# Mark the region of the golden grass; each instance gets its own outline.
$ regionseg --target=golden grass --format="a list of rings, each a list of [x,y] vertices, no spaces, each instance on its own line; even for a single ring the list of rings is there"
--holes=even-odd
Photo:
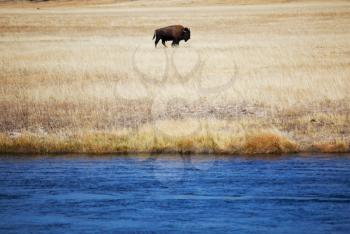
[[[160,133],[158,127],[149,125],[137,130],[127,129],[117,132],[76,132],[68,134],[63,137],[56,134],[34,134],[30,132],[24,132],[17,136],[2,134],[0,136],[0,148],[2,152],[15,153],[92,153],[96,154],[111,153],[207,153],[224,154],[245,153],[243,154],[283,153],[296,152],[296,145],[285,137],[280,135],[273,130],[264,130],[264,133],[249,134],[246,140],[245,131],[240,132],[233,128],[228,129],[231,134],[228,134],[219,129],[227,124],[221,121],[210,121],[208,122],[200,122],[201,126],[200,131],[195,131],[189,135],[178,137],[174,137]],[[167,121],[161,125],[167,124],[170,127],[178,127],[185,124],[190,125],[192,121],[183,121],[179,122]]]
[[[278,135],[277,135],[270,133],[260,133],[262,134],[257,134],[248,136],[247,139],[246,143],[245,143],[243,152],[249,154],[269,154],[274,153],[272,154],[287,153],[298,152],[297,147],[297,145],[285,137]]]
[[[189,8],[183,1],[177,1],[169,8],[169,2],[158,7],[158,1],[139,1],[97,6],[41,9],[19,8],[10,4],[0,10],[0,152],[55,153],[74,152],[87,153],[164,152],[239,154],[309,152],[348,152],[350,141],[350,27],[350,5],[348,1],[335,1],[331,3],[322,1],[289,1],[285,4],[280,1],[255,1],[243,6],[239,1],[193,1]],[[179,22],[192,29],[192,39],[187,43],[181,43],[179,48],[155,49],[152,39],[154,28]],[[161,83],[164,73],[167,80]]]
[[[100,6],[105,7],[106,5],[109,7],[166,7],[189,6],[195,6],[232,5],[259,5],[270,4],[293,3],[297,2],[312,3],[316,2],[319,3],[327,3],[327,0],[190,0],[192,1],[184,0],[173,0],[169,1],[159,0],[95,0],[46,0],[38,0],[34,1],[26,0],[0,0],[0,6],[4,7],[19,8],[37,8],[41,9],[50,8],[63,8],[81,7]],[[340,2],[345,2],[348,0],[334,0]]]
[[[346,142],[341,142],[333,141],[335,142],[323,143],[319,143],[314,145],[316,152],[329,153],[340,153],[349,152],[349,144]]]

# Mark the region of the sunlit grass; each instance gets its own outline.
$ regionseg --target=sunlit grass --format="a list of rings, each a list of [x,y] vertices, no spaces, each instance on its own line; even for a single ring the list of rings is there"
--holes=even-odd
[[[138,129],[126,129],[118,131],[91,131],[71,132],[67,131],[63,134],[54,133],[48,134],[41,134],[28,132],[24,132],[18,135],[0,134],[0,151],[10,153],[88,153],[95,154],[114,153],[118,154],[133,153],[186,153],[206,154],[210,153],[231,155],[236,154],[275,154],[299,152],[347,152],[349,149],[348,143],[342,141],[338,141],[308,145],[308,148],[300,149],[298,144],[291,139],[275,129],[264,128],[259,129],[248,126],[240,126],[239,130],[234,127],[223,130],[222,127],[227,127],[227,123],[217,120],[212,120],[209,122],[200,122],[201,128],[188,135],[184,135],[179,137],[173,137],[158,131],[160,126],[154,125],[146,125]],[[167,121],[167,125],[176,129],[179,126],[180,122]],[[193,120],[183,120],[181,126],[185,123],[189,124]]]
[[[347,2],[319,3],[312,1],[307,3],[295,2],[274,5],[266,4],[253,0],[260,5],[236,6],[229,1],[216,1],[229,6],[211,8],[202,6],[213,2],[201,0],[198,8],[167,8],[166,4],[159,8],[150,2],[143,8],[133,9],[128,4],[141,7],[146,2],[126,3],[120,9],[114,5],[99,6],[86,9],[74,7],[69,8],[40,9],[40,14],[34,9],[2,9],[0,20],[0,152],[79,152],[83,153],[162,152],[244,154],[303,152],[307,151],[330,152],[344,152],[349,150],[350,136],[350,54],[348,49],[350,45],[350,6]],[[187,43],[181,42],[180,48],[154,49],[152,38],[154,28],[175,23],[183,23],[192,29],[192,39]],[[178,1],[176,6],[182,6],[184,2]]]

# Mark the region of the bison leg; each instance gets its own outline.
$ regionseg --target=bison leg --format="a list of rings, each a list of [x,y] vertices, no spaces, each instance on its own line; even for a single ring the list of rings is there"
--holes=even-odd
[[[164,47],[167,47],[165,43],[165,41],[166,40],[162,39],[162,43]]]
[[[179,44],[179,42],[174,40],[172,43],[172,47],[178,46]]]
[[[160,38],[156,37],[155,43],[155,47],[157,47],[158,41],[159,43]]]

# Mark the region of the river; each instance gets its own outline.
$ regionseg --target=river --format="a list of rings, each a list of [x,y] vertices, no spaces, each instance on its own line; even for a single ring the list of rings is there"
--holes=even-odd
[[[350,155],[290,155],[257,157],[229,156],[190,156],[169,155],[147,156],[86,156],[82,155],[50,156],[26,156],[4,155],[0,157],[0,233],[55,233],[78,232],[90,233],[101,232],[130,232],[128,231],[215,233],[229,232],[244,233],[350,233]]]

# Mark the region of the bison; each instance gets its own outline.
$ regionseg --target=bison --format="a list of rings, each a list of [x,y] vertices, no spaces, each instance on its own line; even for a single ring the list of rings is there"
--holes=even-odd
[[[180,41],[183,40],[187,42],[190,38],[190,29],[181,25],[173,25],[167,27],[156,29],[154,33],[153,40],[155,39],[155,46],[156,48],[159,41],[160,40],[162,40],[162,44],[166,47],[165,41],[172,41],[172,46],[178,46]]]

